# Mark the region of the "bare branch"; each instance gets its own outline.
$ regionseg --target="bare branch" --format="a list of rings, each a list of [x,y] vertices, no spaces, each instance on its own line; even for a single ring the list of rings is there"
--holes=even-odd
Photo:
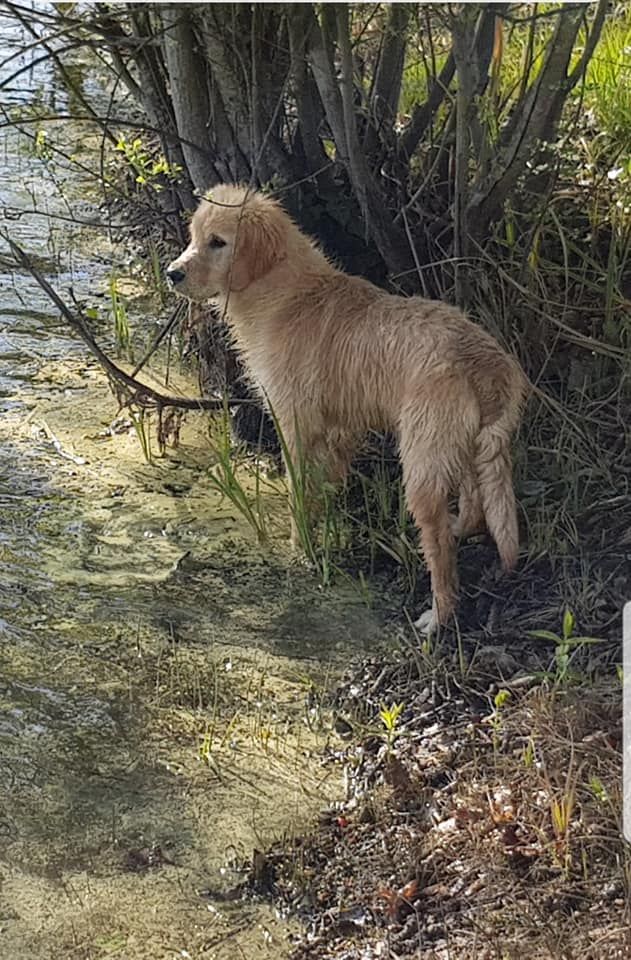
[[[333,61],[333,50],[318,22],[311,3],[308,7],[307,38],[307,51],[311,67],[325,112],[337,150],[345,166],[349,166],[348,149],[341,96],[336,82]]]
[[[474,98],[480,84],[479,65],[477,59],[477,38],[474,32],[478,12],[472,5],[460,11],[452,20],[453,50],[458,77],[456,108],[456,129],[454,207],[453,213],[454,229],[454,255],[456,259],[456,302],[463,307],[466,301],[465,260],[468,254],[468,222],[469,158],[472,119],[474,115]],[[485,11],[480,16],[480,20],[485,20]]]
[[[311,65],[339,155],[346,169],[365,221],[367,234],[372,236],[389,269],[395,272],[404,272],[409,262],[404,233],[395,227],[380,190],[370,172],[365,155],[359,143],[353,101],[353,71],[347,4],[339,4],[323,9],[323,28],[317,21],[312,7],[307,46]],[[335,79],[333,64],[333,52],[330,30],[336,28],[342,64],[342,75],[340,80],[341,94]],[[336,21],[330,20],[334,12]]]
[[[103,5],[99,5],[97,19],[89,25],[104,32],[107,48],[123,82],[145,111],[154,130],[158,134],[163,152],[170,161],[186,169],[186,163],[181,145],[178,139],[176,122],[166,86],[166,70],[161,62],[157,39],[152,32],[147,14],[142,8],[129,9],[129,20],[131,34],[127,33],[117,18]],[[134,77],[119,49],[119,44],[133,41],[133,62],[139,78]],[[192,206],[192,197],[188,186],[181,185],[177,191],[184,206]]]
[[[307,69],[306,54],[306,44],[307,26],[309,19],[307,5],[293,4],[290,9],[287,22],[290,48],[291,70],[296,101],[298,128],[303,150],[303,162],[308,171],[321,169],[324,165],[328,167],[326,155],[319,134],[319,129],[324,113],[312,73]]]
[[[401,89],[402,79],[408,35],[407,30],[412,8],[408,3],[394,3],[390,5],[371,93],[371,112],[375,126],[370,128],[372,135],[367,138],[366,149],[369,154],[373,152],[378,143],[384,136],[384,131],[390,133],[396,118]]]
[[[580,59],[569,75],[568,82],[568,90],[572,89],[579,81],[584,74],[587,66],[594,52],[597,43],[601,35],[609,5],[608,0],[599,0],[596,13],[591,28],[589,36]]]
[[[407,158],[411,157],[444,100],[455,73],[455,62],[453,51],[451,51],[438,77],[434,79],[426,101],[422,104],[416,104],[410,122],[400,136],[398,143],[398,151]]]
[[[70,326],[81,338],[109,376],[114,380],[133,392],[135,402],[142,406],[150,406],[160,409],[169,407],[192,410],[217,410],[224,409],[226,405],[256,404],[256,401],[241,399],[189,398],[166,395],[139,381],[116,365],[104,352],[94,338],[82,316],[70,309],[39,271],[28,254],[9,236],[7,232],[2,230],[0,234],[10,247],[18,264],[29,272]]]
[[[487,233],[491,222],[500,214],[505,200],[525,168],[525,163],[536,151],[536,144],[554,134],[571,81],[567,71],[575,41],[584,13],[583,8],[567,7],[561,10],[553,36],[548,45],[545,61],[536,79],[521,102],[516,105],[512,119],[503,132],[494,171],[483,180],[479,177],[472,187],[469,213],[472,235],[481,238]]]
[[[339,82],[341,94],[343,113],[344,134],[350,174],[360,206],[367,222],[367,228],[370,214],[367,199],[367,182],[368,170],[358,137],[353,96],[353,65],[349,29],[349,12],[347,3],[335,4],[338,44],[341,56],[341,74]]]

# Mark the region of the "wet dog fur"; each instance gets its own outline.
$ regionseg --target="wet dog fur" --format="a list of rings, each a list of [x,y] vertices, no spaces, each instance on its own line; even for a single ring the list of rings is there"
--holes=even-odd
[[[520,419],[527,383],[518,363],[486,332],[464,316],[460,310],[443,302],[391,295],[363,279],[347,275],[335,267],[274,200],[244,187],[221,185],[202,200],[192,220],[189,246],[167,269],[178,292],[196,301],[214,300],[227,322],[254,385],[274,413],[292,459],[300,454],[326,472],[331,481],[342,480],[367,430],[392,430],[398,438],[407,503],[418,528],[422,550],[431,575],[433,606],[417,621],[421,630],[432,632],[451,618],[457,599],[456,539],[487,527],[496,544],[504,569],[514,568],[518,552],[518,530],[509,445]],[[458,517],[448,514],[448,497],[459,493]]]

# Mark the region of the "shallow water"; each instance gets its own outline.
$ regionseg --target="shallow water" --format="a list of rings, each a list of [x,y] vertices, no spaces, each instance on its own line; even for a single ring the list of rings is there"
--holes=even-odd
[[[264,904],[224,898],[243,877],[238,866],[277,836],[303,828],[325,802],[340,794],[334,771],[319,762],[330,733],[319,717],[318,697],[345,658],[377,642],[383,629],[353,590],[321,591],[314,576],[281,551],[261,552],[248,528],[210,488],[207,475],[212,463],[204,417],[189,416],[179,448],[147,465],[132,428],[108,432],[117,407],[99,370],[57,320],[31,278],[3,267],[0,276],[0,953],[11,960],[62,958],[284,957],[289,927]],[[87,243],[81,231],[28,214],[34,194],[54,212],[58,201],[53,184],[17,135],[5,135],[0,152],[0,203],[12,212],[11,233],[40,260],[41,269],[63,290],[71,283],[79,293],[105,284],[107,241]],[[51,84],[44,65],[32,71],[10,95],[13,103],[35,102]],[[64,180],[67,195],[85,198],[86,183]],[[0,17],[0,34],[9,42],[21,39]],[[285,524],[281,495],[269,492],[278,501],[279,529]]]

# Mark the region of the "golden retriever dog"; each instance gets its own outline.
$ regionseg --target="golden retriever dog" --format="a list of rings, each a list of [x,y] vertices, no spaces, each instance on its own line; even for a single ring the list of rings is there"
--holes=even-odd
[[[430,633],[449,621],[457,600],[456,538],[480,531],[486,522],[505,569],[515,566],[518,552],[518,529],[509,443],[519,421],[527,383],[518,363],[487,333],[464,316],[459,309],[439,301],[391,295],[367,281],[340,271],[297,226],[275,200],[244,187],[224,185],[213,188],[192,217],[189,247],[168,267],[167,274],[178,292],[196,301],[215,301],[226,320],[255,387],[276,418],[294,464],[301,455],[335,481],[343,479],[358,446],[368,430],[393,431],[398,438],[407,503],[417,526],[432,585],[433,607],[418,620],[418,628]],[[448,498],[459,492],[458,518],[449,515]]]

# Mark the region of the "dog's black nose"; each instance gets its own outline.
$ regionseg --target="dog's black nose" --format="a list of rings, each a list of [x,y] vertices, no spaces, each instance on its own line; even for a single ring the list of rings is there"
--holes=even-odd
[[[183,280],[184,280],[186,275],[184,271],[180,269],[169,269],[166,271],[168,279],[175,285],[179,284]]]

